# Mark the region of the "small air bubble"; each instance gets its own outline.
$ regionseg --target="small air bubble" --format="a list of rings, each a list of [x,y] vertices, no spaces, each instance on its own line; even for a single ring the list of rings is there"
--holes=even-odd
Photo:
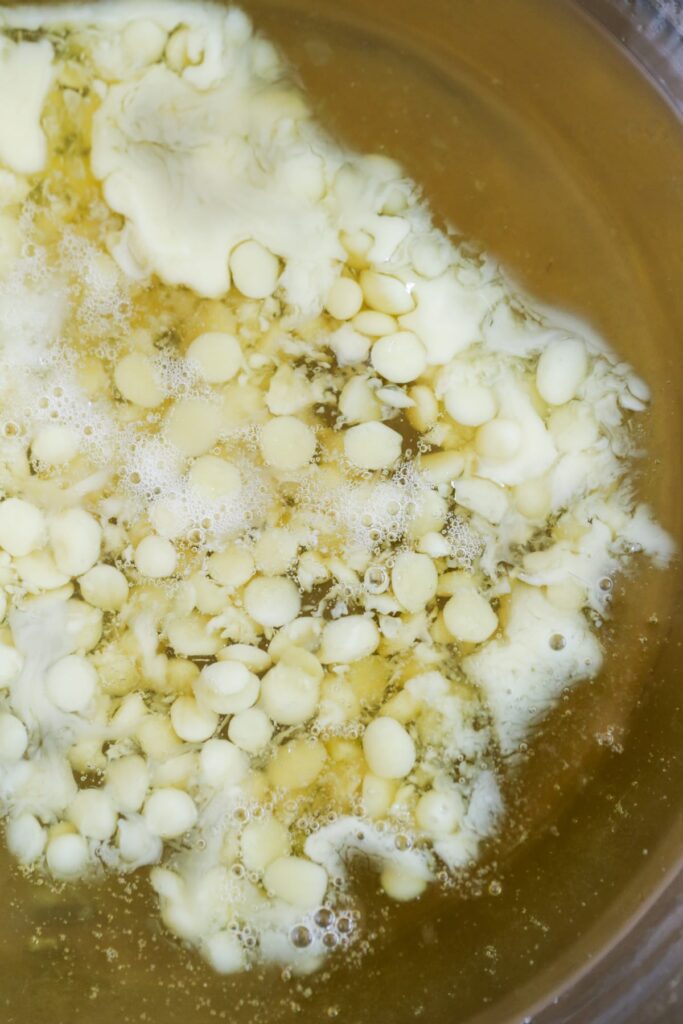
[[[330,928],[334,922],[335,917],[332,911],[329,908],[323,907],[316,912],[314,919],[317,926],[321,928]]]
[[[365,573],[363,584],[366,591],[371,594],[381,594],[387,590],[389,582],[389,578],[387,573],[383,566],[370,566]]]
[[[302,925],[298,925],[290,932],[290,938],[293,945],[297,948],[306,948],[311,944],[312,940],[311,934],[308,928]]]

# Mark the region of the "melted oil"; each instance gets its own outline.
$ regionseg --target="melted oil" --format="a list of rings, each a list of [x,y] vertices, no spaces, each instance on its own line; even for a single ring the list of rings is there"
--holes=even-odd
[[[294,982],[270,973],[223,979],[161,932],[145,881],[113,880],[100,890],[36,888],[6,864],[0,876],[5,913],[0,939],[4,1018],[10,1024],[42,1020],[164,1023],[329,1020],[394,1024],[419,1018],[459,1022],[504,1000],[515,1012],[583,959],[591,947],[571,944],[604,918],[603,939],[618,922],[610,908],[618,898],[624,920],[648,885],[646,849],[653,876],[664,868],[683,776],[681,729],[675,718],[679,576],[645,570],[616,584],[611,622],[602,628],[610,652],[602,678],[567,695],[536,738],[509,786],[511,821],[477,878],[445,895],[435,891],[411,906],[388,908],[359,863],[359,884],[365,896],[367,951],[363,959],[336,963],[314,978]],[[655,403],[644,441],[650,454],[642,463],[642,488],[664,526],[682,538],[678,447],[682,435],[677,327],[683,320],[681,229],[683,225],[683,134],[674,116],[646,79],[570,6],[560,0],[437,0],[418,6],[406,0],[328,0],[263,3],[246,4],[257,25],[284,47],[310,90],[319,120],[359,150],[384,150],[404,163],[439,215],[499,257],[513,278],[543,301],[569,309],[594,325],[652,386]]]

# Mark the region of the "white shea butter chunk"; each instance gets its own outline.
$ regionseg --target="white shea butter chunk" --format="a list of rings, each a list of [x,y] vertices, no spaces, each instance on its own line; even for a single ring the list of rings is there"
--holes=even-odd
[[[41,123],[43,106],[53,80],[53,47],[47,40],[14,43],[0,36],[0,109],[2,113],[0,120],[0,163],[4,164],[19,174],[34,174],[43,168],[47,155],[47,142]]]
[[[15,679],[21,672],[24,663],[24,659],[20,651],[8,644],[0,643],[0,686],[4,687]]]
[[[68,810],[68,817],[84,837],[102,841],[111,838],[116,828],[117,816],[110,797],[106,791],[98,789],[83,789],[77,795],[72,802]]]
[[[291,471],[299,469],[308,464],[313,457],[316,447],[315,433],[303,421],[291,416],[280,416],[271,420],[262,427],[260,448],[264,461],[276,470]]]
[[[349,428],[344,435],[344,449],[346,456],[353,465],[362,469],[379,470],[389,468],[399,459],[402,449],[402,438],[398,432],[382,423],[376,422],[368,422]]]
[[[371,618],[361,615],[350,615],[327,623],[323,629],[320,660],[323,664],[345,664],[358,661],[374,653],[379,646],[380,636],[377,626]]]
[[[0,713],[0,761],[7,762],[15,762],[22,758],[28,746],[28,733],[22,721],[10,713]]]
[[[497,407],[495,396],[491,390],[480,385],[460,383],[451,386],[444,396],[444,404],[447,412],[457,423],[471,427],[478,427],[492,419],[496,415]]]
[[[261,820],[250,822],[243,831],[240,842],[242,861],[247,870],[262,872],[275,860],[288,855],[290,846],[289,835],[288,831],[282,824],[272,817],[267,817]]]
[[[270,894],[302,910],[312,910],[322,903],[327,887],[327,873],[323,867],[301,857],[286,856],[278,858],[268,865],[264,874],[264,885]]]
[[[422,795],[419,800],[415,812],[416,821],[419,827],[432,835],[443,836],[453,832],[462,822],[465,811],[462,798],[458,792],[454,790],[442,792],[431,790]]]
[[[203,455],[196,459],[191,466],[188,476],[191,485],[204,497],[212,501],[236,497],[242,489],[242,482],[241,475],[237,467],[225,460],[214,455]]]
[[[95,566],[79,578],[79,586],[83,597],[87,602],[95,607],[105,611],[117,611],[126,603],[129,592],[129,586],[125,576],[122,572],[113,566],[101,564]]]
[[[230,266],[233,282],[242,295],[254,299],[263,299],[269,297],[277,287],[279,272],[279,263],[276,257],[257,241],[250,240],[242,243],[234,249],[230,257]]]
[[[551,342],[543,351],[539,359],[536,374],[536,385],[540,395],[550,406],[562,405],[574,398],[587,373],[588,359],[585,344],[580,339],[566,338]]]
[[[240,661],[218,661],[202,668],[195,687],[196,694],[200,702],[217,714],[235,714],[252,707],[258,699],[260,688],[259,678]]]
[[[340,277],[331,288],[325,300],[325,309],[337,320],[348,320],[354,317],[359,311],[363,303],[363,291],[357,282],[350,278]]]
[[[48,670],[45,677],[45,690],[52,703],[61,710],[70,713],[83,713],[88,707],[96,694],[98,678],[96,670],[87,658],[77,655],[69,655],[55,662]]]
[[[202,379],[211,384],[217,384],[224,383],[232,379],[240,370],[243,360],[241,347],[237,338],[230,334],[218,332],[208,332],[200,335],[192,341],[186,353],[186,358],[190,364],[194,366]]]
[[[255,707],[251,707],[234,715],[231,719],[228,728],[228,736],[231,742],[244,751],[250,754],[256,754],[267,747],[272,737],[274,729],[271,721],[266,713],[262,709]]]
[[[200,770],[202,778],[206,784],[218,789],[226,785],[238,785],[246,776],[249,769],[249,761],[247,755],[231,741],[215,738],[204,744],[200,753]]]
[[[438,583],[438,574],[432,559],[426,555],[408,551],[398,553],[396,557],[391,576],[392,588],[396,597],[403,607],[410,612],[416,613],[422,610],[435,596]]]
[[[73,508],[60,513],[51,520],[49,526],[49,537],[55,564],[60,571],[71,577],[83,575],[96,564],[99,558],[102,539],[102,530],[94,516],[82,509]]]
[[[416,899],[423,893],[427,886],[427,881],[424,877],[405,868],[398,864],[389,863],[381,872],[380,881],[383,889],[387,896],[399,902],[408,902]]]
[[[497,616],[486,599],[478,592],[475,585],[469,582],[461,582],[443,609],[444,622],[449,633],[460,641],[468,643],[482,643],[494,633],[498,624]]]
[[[281,662],[266,673],[262,681],[262,696],[261,701],[264,713],[275,723],[289,726],[302,724],[313,716],[317,710],[320,690],[319,679],[295,665],[289,665]]]
[[[403,331],[378,339],[372,348],[371,361],[374,368],[385,380],[398,384],[403,384],[415,381],[424,371],[427,365],[426,352],[421,342],[412,332]]]
[[[177,566],[177,552],[171,541],[166,538],[156,535],[148,535],[137,545],[134,556],[135,566],[142,575],[153,579],[169,577],[174,574]]]
[[[203,707],[191,696],[181,696],[174,701],[171,710],[171,721],[176,734],[185,741],[194,743],[205,741],[213,735],[217,727],[219,719],[217,714],[209,708]]]
[[[299,613],[301,606],[301,596],[293,581],[285,577],[257,577],[250,581],[245,590],[244,599],[246,611],[256,622],[265,627],[275,628],[283,626],[295,619]]]
[[[10,852],[23,864],[32,864],[40,858],[44,851],[47,839],[45,830],[35,816],[29,813],[24,813],[11,820],[7,828],[6,839]]]
[[[31,447],[31,452],[33,459],[42,464],[51,467],[62,466],[70,462],[79,451],[79,436],[76,430],[66,426],[55,424],[41,426],[35,435]]]
[[[114,381],[123,398],[135,405],[145,408],[155,408],[163,402],[165,395],[158,381],[155,369],[151,361],[147,356],[140,353],[132,353],[122,358],[117,364],[114,373]]]
[[[89,858],[89,851],[87,841],[82,835],[71,833],[56,836],[49,841],[46,853],[47,866],[56,879],[71,879],[83,874],[88,866]]]
[[[494,720],[502,752],[506,754],[514,753],[527,734],[531,724],[539,719],[554,703],[564,688],[581,679],[591,678],[599,671],[602,661],[600,645],[591,632],[585,618],[580,611],[562,609],[551,604],[538,589],[517,584],[514,588],[503,637],[494,640],[463,660],[463,668],[470,679],[484,691]]]
[[[229,62],[212,89],[201,89],[159,64],[138,77],[112,86],[94,117],[91,160],[94,173],[102,182],[107,203],[127,220],[130,231],[122,236],[121,262],[155,272],[168,284],[185,285],[204,297],[220,297],[228,291],[231,271],[237,290],[258,299],[270,295],[278,285],[279,258],[288,264],[282,285],[289,302],[307,312],[319,309],[331,285],[333,261],[344,257],[336,226],[321,207],[294,193],[279,174],[290,154],[286,139],[296,139],[297,122],[308,113],[301,97],[285,83],[273,86],[267,104],[253,88],[249,72],[250,48],[236,44]]]
[[[25,556],[43,545],[46,539],[46,526],[44,517],[41,511],[29,502],[15,498],[8,498],[0,503],[0,547],[15,557]]]
[[[414,741],[405,728],[393,718],[381,716],[372,721],[367,727],[363,736],[363,751],[370,771],[380,779],[400,779],[409,775],[415,765],[416,753]]]
[[[171,839],[179,837],[193,828],[197,820],[197,809],[191,797],[180,789],[169,787],[156,790],[147,800],[144,807],[143,816],[149,832],[163,839]]]

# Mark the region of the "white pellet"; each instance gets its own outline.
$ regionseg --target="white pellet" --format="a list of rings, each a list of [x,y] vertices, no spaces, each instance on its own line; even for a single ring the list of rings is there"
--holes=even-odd
[[[66,712],[73,713],[85,712],[96,694],[98,680],[97,671],[87,658],[79,655],[69,655],[55,662],[47,671],[45,678],[45,687],[47,695],[55,706]]]
[[[370,337],[380,337],[393,334],[397,328],[397,323],[395,319],[389,315],[372,310],[366,310],[356,315],[353,320],[353,326],[357,331]]]
[[[250,754],[255,754],[266,748],[273,735],[273,725],[267,714],[259,708],[253,707],[237,713],[231,718],[228,728],[228,737],[236,746]]]
[[[200,702],[218,714],[235,714],[255,705],[259,695],[260,685],[259,678],[238,660],[217,661],[217,662],[204,666],[195,685],[195,692]]]
[[[359,312],[363,303],[363,291],[356,281],[350,278],[339,277],[328,293],[325,302],[325,308],[330,315],[339,320],[349,320]]]
[[[79,578],[79,586],[84,600],[94,607],[107,611],[116,611],[121,609],[128,599],[129,589],[128,583],[124,574],[112,565],[100,564],[95,566]]]
[[[193,743],[205,741],[213,735],[217,727],[219,719],[217,714],[209,708],[201,706],[193,697],[184,695],[177,698],[172,705],[170,714],[173,727],[177,735],[183,740]]]
[[[536,386],[541,397],[550,405],[562,405],[575,397],[586,375],[588,368],[588,356],[584,342],[576,338],[563,338],[551,342],[543,351],[538,362],[536,374]]]
[[[78,452],[79,446],[79,435],[72,427],[56,424],[48,424],[40,427],[33,439],[31,447],[32,458],[38,462],[50,467],[63,466],[72,460]]]
[[[296,417],[290,416],[280,416],[270,420],[262,427],[260,444],[262,457],[268,465],[279,471],[292,471],[301,468],[309,463],[315,453],[316,445],[316,438],[312,429]]]
[[[157,863],[161,858],[163,847],[160,837],[151,835],[143,819],[137,817],[129,819],[120,819],[118,828],[117,843],[120,854],[123,860],[134,866],[138,866]]]
[[[45,848],[47,838],[45,830],[35,816],[29,813],[24,813],[11,820],[7,828],[6,837],[8,849],[22,864],[30,864],[35,862],[42,854]]]
[[[301,857],[286,856],[277,858],[266,868],[264,876],[264,885],[271,895],[303,910],[312,910],[323,902],[327,887],[327,873],[323,867]]]
[[[197,809],[192,799],[185,791],[172,787],[157,789],[147,800],[144,807],[143,816],[149,831],[163,839],[172,839],[184,834],[193,828],[197,819]]]
[[[453,385],[444,396],[444,404],[448,413],[456,422],[466,426],[475,427],[480,426],[494,417],[497,410],[496,398],[491,390],[480,385],[470,385],[462,383]]]
[[[115,833],[117,817],[111,798],[104,789],[81,789],[68,808],[68,817],[83,836],[100,841],[108,839]]]
[[[376,623],[370,618],[363,615],[350,615],[326,623],[323,630],[321,648],[319,657],[322,664],[345,664],[357,661],[375,652],[379,645],[380,636]]]
[[[163,402],[165,397],[164,392],[160,385],[155,368],[150,359],[145,354],[135,352],[123,357],[116,366],[114,373],[114,379],[116,386],[124,399],[143,408],[155,408]]]
[[[8,498],[0,503],[0,547],[15,557],[25,556],[44,545],[46,537],[46,528],[43,513],[34,505],[29,502],[16,498]]]
[[[22,758],[28,746],[28,734],[25,726],[21,720],[12,714],[5,712],[0,714],[0,761],[15,762]]]
[[[220,788],[226,785],[237,785],[245,778],[249,770],[249,760],[247,754],[230,741],[221,739],[211,739],[203,745],[200,755],[200,770],[202,779],[206,784],[215,788]]]
[[[460,641],[470,643],[482,643],[494,633],[498,625],[497,616],[486,599],[480,594],[472,583],[462,583],[443,608],[444,622],[449,633]]]
[[[370,343],[368,338],[355,330],[348,324],[344,324],[330,335],[329,344],[340,366],[350,366],[363,363],[367,360],[370,350]]]
[[[172,406],[166,417],[165,424],[166,437],[180,452],[189,457],[202,455],[212,448],[220,435],[224,423],[220,406],[201,399],[188,398],[177,402]]]
[[[150,534],[137,545],[134,556],[135,566],[142,575],[153,579],[170,577],[174,573],[177,567],[177,552],[171,541],[157,535]]]
[[[431,790],[421,796],[415,811],[415,817],[418,827],[435,836],[442,836],[451,833],[462,821],[464,814],[463,800],[456,791],[442,792]]]
[[[346,456],[353,465],[363,469],[378,470],[388,468],[394,464],[401,455],[402,447],[402,437],[398,432],[380,422],[369,422],[359,424],[346,430],[344,436],[344,448]]]
[[[370,270],[363,270],[360,277],[360,283],[367,305],[372,309],[391,315],[399,315],[409,313],[414,307],[414,302],[407,285],[395,277]]]
[[[267,817],[260,820],[253,821],[245,826],[240,839],[240,848],[242,862],[247,870],[262,872],[275,860],[288,854],[290,846],[288,830],[284,825],[272,817]]]
[[[380,405],[373,391],[364,377],[360,376],[353,376],[344,386],[339,396],[338,406],[347,423],[364,423],[379,419],[381,412]]]
[[[239,938],[232,931],[222,930],[210,936],[205,942],[203,948],[208,961],[211,966],[217,973],[225,975],[236,973],[244,968],[245,960],[245,953]]]
[[[420,896],[426,888],[427,882],[424,877],[398,864],[390,863],[381,871],[380,881],[384,891],[390,898],[400,902],[412,901]]]
[[[379,339],[373,346],[371,354],[371,362],[376,371],[386,380],[398,384],[403,384],[415,381],[425,370],[427,361],[426,350],[415,334],[407,331],[400,331],[393,334]]]
[[[150,778],[147,761],[139,755],[132,754],[118,758],[109,762],[106,775],[107,789],[118,808],[125,812],[137,812],[143,804],[148,791]]]
[[[51,873],[58,879],[67,879],[74,878],[82,874],[87,866],[89,858],[88,844],[83,836],[73,833],[59,835],[51,839],[48,844],[46,854],[47,865]]]
[[[238,245],[232,252],[230,256],[230,268],[234,285],[246,297],[254,299],[262,299],[272,295],[277,286],[280,271],[278,258],[256,241],[248,240]]]
[[[20,652],[13,647],[4,643],[0,643],[0,687],[3,687],[14,680],[20,673],[22,669],[24,661],[23,657]]]
[[[406,777],[413,769],[416,757],[415,745],[409,733],[399,722],[390,717],[380,716],[372,721],[367,727],[363,736],[363,751],[371,772],[379,778],[388,779],[398,779]]]
[[[317,710],[319,694],[319,679],[295,666],[281,662],[266,673],[262,681],[261,703],[265,712],[273,722],[283,725],[300,725],[312,717]]]
[[[499,417],[491,420],[483,425],[478,429],[475,441],[475,447],[478,454],[481,458],[503,461],[513,458],[519,452],[522,442],[522,432],[518,423],[510,419]]]
[[[301,599],[298,589],[291,579],[284,577],[256,577],[249,582],[244,593],[244,603],[247,612],[256,622],[265,627],[276,628],[287,624],[298,616],[301,605]]]
[[[403,607],[410,612],[416,613],[422,610],[432,599],[436,593],[438,581],[438,574],[433,562],[427,555],[408,551],[398,553],[391,575],[393,592]]]
[[[189,471],[188,478],[190,483],[202,496],[211,500],[216,500],[236,497],[242,489],[242,479],[238,468],[231,463],[219,457],[212,455],[202,455],[194,461]]]
[[[102,539],[102,530],[96,518],[85,510],[73,507],[60,513],[50,521],[49,528],[50,542],[56,566],[62,572],[71,577],[82,576],[95,565],[99,558]]]
[[[200,377],[208,383],[215,384],[225,383],[235,377],[242,365],[243,359],[241,346],[237,338],[233,335],[221,332],[206,332],[195,338],[187,349],[186,358],[190,364],[195,367]]]

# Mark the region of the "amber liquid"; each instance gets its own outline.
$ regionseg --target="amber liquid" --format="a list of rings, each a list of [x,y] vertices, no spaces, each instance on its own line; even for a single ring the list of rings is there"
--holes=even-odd
[[[296,1021],[395,1024],[411,1021],[513,1020],[611,937],[674,859],[683,790],[683,725],[677,715],[681,577],[677,567],[664,574],[642,565],[615,586],[612,618],[601,630],[609,654],[602,678],[567,695],[530,745],[525,762],[508,776],[509,823],[477,874],[445,893],[435,890],[410,906],[389,906],[377,891],[376,875],[355,866],[365,905],[364,938],[356,953],[307,979],[289,980],[273,970],[223,979],[164,933],[145,877],[61,889],[27,880],[1,855],[0,1018],[5,1023],[204,1024],[215,1021],[285,1024]],[[678,348],[683,317],[683,129],[646,78],[565,0],[272,0],[246,3],[258,26],[280,43],[299,70],[323,125],[358,149],[392,154],[420,183],[439,217],[498,256],[512,277],[539,299],[570,310],[595,326],[653,387],[654,404],[642,437],[649,454],[640,462],[641,492],[654,506],[661,522],[679,539],[683,538],[680,469],[682,383]]]

